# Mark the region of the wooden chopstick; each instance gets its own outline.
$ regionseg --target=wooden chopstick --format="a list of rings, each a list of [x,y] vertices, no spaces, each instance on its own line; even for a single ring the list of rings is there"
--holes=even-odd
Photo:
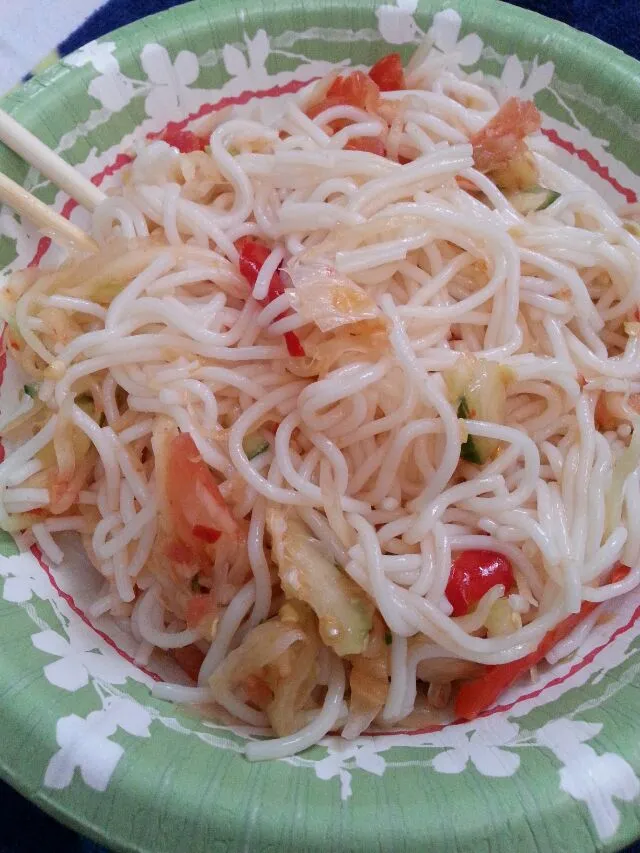
[[[0,172],[0,201],[7,204],[20,214],[26,217],[46,235],[58,240],[70,248],[86,252],[95,252],[98,248],[97,243],[82,230],[31,194],[17,183]]]
[[[92,212],[98,204],[106,198],[105,194],[89,180],[83,176],[72,166],[55,153],[33,134],[21,125],[9,114],[0,108],[0,140],[22,158],[66,192],[80,204]]]

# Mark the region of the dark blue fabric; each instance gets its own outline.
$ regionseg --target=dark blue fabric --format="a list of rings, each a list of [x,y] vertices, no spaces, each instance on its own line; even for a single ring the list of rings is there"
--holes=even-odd
[[[512,0],[513,4],[536,11],[549,17],[563,21],[576,28],[592,34],[616,46],[630,55],[640,59],[640,0],[519,0]],[[108,32],[144,16],[180,4],[174,0],[111,0],[93,14],[85,23],[60,45],[61,53],[67,53]]]
[[[0,783],[0,853],[108,853],[100,847],[63,827],[23,799],[7,786]],[[640,59],[640,0],[531,0],[527,1],[513,3],[562,21],[590,33]],[[141,17],[180,4],[174,0],[110,0],[60,45],[60,52],[65,55],[88,42]],[[640,853],[640,843],[631,848],[625,853]]]
[[[591,34],[619,48],[631,56],[640,59],[640,2],[636,0],[532,0],[525,2],[511,1],[514,5],[534,10],[546,16],[560,20],[576,28]]]
[[[109,0],[86,20],[84,24],[80,27],[59,45],[60,52],[64,55],[109,32],[148,15],[165,10],[180,4],[185,0]]]

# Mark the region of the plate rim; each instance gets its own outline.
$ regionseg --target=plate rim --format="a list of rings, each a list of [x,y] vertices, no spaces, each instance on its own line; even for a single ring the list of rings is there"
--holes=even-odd
[[[640,63],[616,48],[591,35],[532,11],[497,0],[422,0],[418,11],[426,16],[442,8],[456,8],[461,12],[464,26],[475,20],[482,21],[493,10],[504,18],[506,32],[517,35],[519,27],[526,26],[526,38],[533,41],[553,27],[555,36],[573,51],[597,54],[607,59],[607,73],[614,78],[640,74]],[[81,834],[113,849],[143,853],[161,853],[134,839],[122,836],[120,827],[110,823],[107,828],[93,821],[82,804],[68,805],[60,800],[60,792],[39,786],[35,788],[25,780],[25,775],[16,764],[9,765],[0,746],[0,776],[20,793],[50,815]],[[153,23],[171,27],[173,18],[195,27],[202,26],[202,15],[208,20],[238,16],[238,11],[230,0],[223,0],[213,8],[204,0],[193,1],[147,16],[110,32],[101,37],[115,42],[118,47],[131,35],[147,28],[153,32]],[[82,70],[65,65],[61,61],[0,98],[0,105],[29,124],[29,112],[33,113],[45,86],[73,87]],[[279,15],[301,8],[294,0],[270,4],[261,0],[245,0],[242,5],[250,20],[252,14],[274,11]],[[611,843],[594,841],[594,849],[617,851],[640,837],[640,812],[632,829],[630,823],[627,832],[618,832]],[[370,0],[347,0],[340,3],[340,8],[374,9],[381,4]],[[140,796],[140,788],[134,789],[135,782],[146,774],[143,770],[128,777],[131,795]],[[563,807],[559,806],[549,812],[539,812],[553,820],[562,820]],[[0,709],[0,721],[11,714],[11,702],[3,699]],[[260,849],[268,846],[267,833],[257,835]],[[318,836],[312,849],[323,849],[327,838]],[[142,766],[146,761],[142,755],[131,760]],[[490,838],[498,827],[492,822]],[[7,666],[0,661],[0,676]],[[526,814],[520,813],[521,822],[526,822]],[[18,714],[21,720],[26,721],[25,714]],[[466,849],[467,839],[459,847]],[[458,838],[462,841],[463,830]]]

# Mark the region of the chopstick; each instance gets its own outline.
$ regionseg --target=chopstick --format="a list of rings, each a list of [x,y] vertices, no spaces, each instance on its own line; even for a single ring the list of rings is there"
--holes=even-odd
[[[0,200],[28,219],[48,236],[56,238],[71,248],[93,253],[98,249],[97,243],[82,230],[31,194],[17,183],[0,172]]]
[[[19,123],[10,115],[0,108],[0,140],[21,157],[91,212],[107,197],[103,192]],[[28,219],[48,236],[58,240],[68,247],[86,252],[96,252],[99,246],[89,235],[49,207],[0,171],[0,200]]]
[[[83,176],[72,166],[55,153],[33,134],[22,126],[8,113],[0,108],[0,140],[22,158],[66,192],[89,211],[93,212],[96,206],[106,198],[105,194],[89,180]]]

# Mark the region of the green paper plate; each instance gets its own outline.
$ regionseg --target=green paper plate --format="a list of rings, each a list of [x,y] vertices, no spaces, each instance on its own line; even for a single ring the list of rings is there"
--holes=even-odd
[[[87,618],[92,579],[69,563],[52,571],[5,536],[0,544],[0,765],[3,777],[47,811],[113,848],[151,853],[355,851],[457,851],[461,853],[616,850],[640,835],[640,726],[638,698],[640,659],[640,597],[626,597],[613,620],[595,631],[580,654],[531,686],[510,692],[499,707],[476,722],[428,732],[360,738],[350,744],[330,738],[297,758],[251,765],[242,756],[243,733],[202,722],[180,708],[152,698],[148,688],[156,674],[135,667],[127,639],[114,626]],[[103,187],[114,182],[134,139],[174,121],[244,100],[251,91],[270,98],[324,73],[335,63],[370,64],[395,44],[405,58],[444,5],[459,10],[463,26],[453,12],[438,16],[433,25],[436,42],[450,50],[457,43],[464,64],[474,63],[513,90],[535,98],[545,114],[544,128],[571,167],[614,201],[634,200],[640,180],[640,65],[606,45],[539,16],[487,0],[440,3],[399,0],[381,6],[356,0],[267,0],[245,4],[197,2],[148,18],[87,46],[7,97],[2,105]],[[37,255],[52,263],[53,251],[5,210],[0,213],[0,266],[22,267]],[[84,213],[7,151],[1,150],[0,168],[82,225]],[[16,377],[8,366],[0,395],[0,409],[17,404]]]

